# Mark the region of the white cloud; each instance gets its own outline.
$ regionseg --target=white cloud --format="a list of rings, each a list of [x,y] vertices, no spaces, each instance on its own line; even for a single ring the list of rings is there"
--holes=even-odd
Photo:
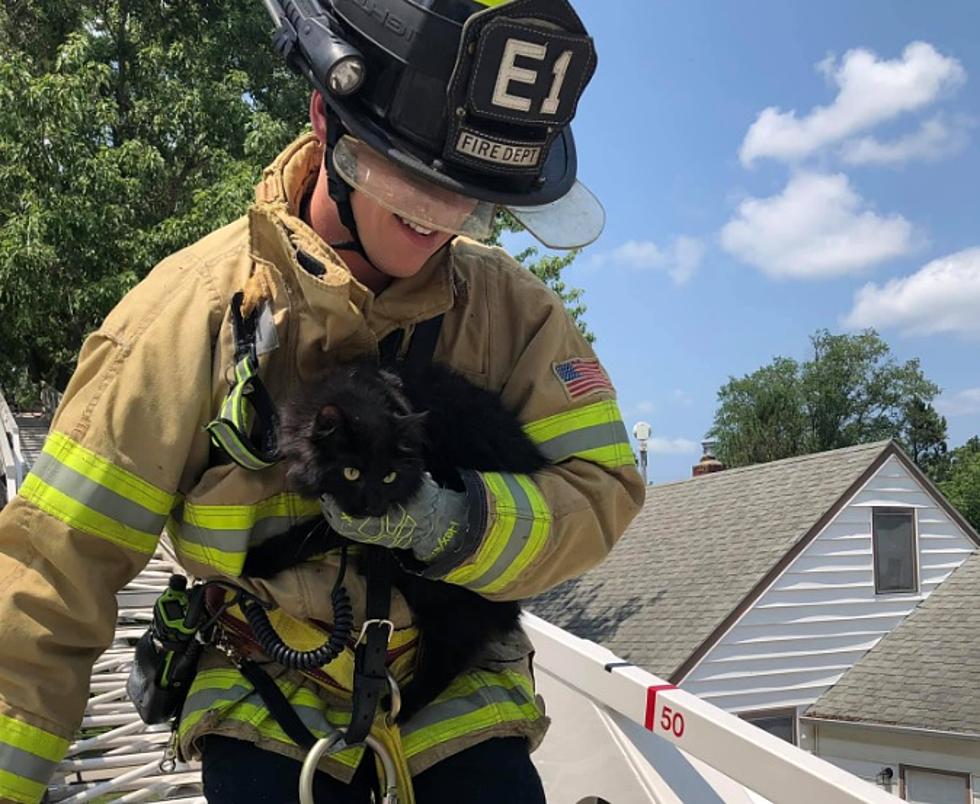
[[[954,416],[974,414],[980,414],[980,387],[962,390],[951,395],[944,395],[936,400],[935,408],[947,416]]]
[[[878,164],[898,164],[917,158],[932,161],[937,160],[961,150],[968,140],[963,126],[951,126],[938,117],[924,122],[918,130],[910,134],[888,142],[883,142],[874,137],[869,136],[847,142],[841,147],[841,157],[845,163],[854,165],[871,163]]]
[[[980,338],[980,246],[934,260],[910,276],[891,280],[881,286],[873,283],[867,284],[856,293],[854,306],[845,319],[845,326],[857,328],[869,327],[899,329],[908,334],[921,335],[940,333],[956,333]]]
[[[655,437],[648,440],[648,452],[655,454],[686,454],[697,453],[700,448],[696,442],[682,438]]]
[[[597,266],[610,262],[640,270],[653,270],[666,272],[678,286],[690,280],[699,268],[705,253],[704,244],[697,238],[682,235],[676,237],[666,248],[662,248],[652,241],[627,241],[609,253],[592,255],[592,265]]]
[[[748,198],[739,204],[736,216],[721,229],[721,242],[724,249],[744,262],[754,265],[775,278],[817,279],[857,273],[881,261],[908,253],[914,247],[913,228],[900,214],[882,216],[869,209],[861,196],[852,189],[846,176],[841,174],[800,173],[791,179],[781,194],[764,199]]]
[[[655,406],[653,402],[649,400],[643,400],[633,407],[632,412],[635,415],[649,415],[655,411]]]
[[[776,107],[765,108],[750,127],[741,146],[739,155],[743,165],[751,165],[756,158],[767,157],[787,161],[801,159],[826,146],[840,142],[904,113],[919,110],[935,102],[943,93],[956,87],[965,80],[966,73],[958,60],[941,54],[926,42],[914,42],[907,46],[900,59],[884,60],[868,49],[849,50],[838,64],[832,55],[819,62],[816,68],[840,89],[831,105],[816,107],[800,119],[795,110],[785,112]]]

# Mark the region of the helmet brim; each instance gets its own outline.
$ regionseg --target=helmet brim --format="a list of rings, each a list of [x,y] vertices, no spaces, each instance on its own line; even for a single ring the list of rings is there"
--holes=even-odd
[[[350,134],[405,170],[437,186],[455,193],[504,207],[546,247],[558,249],[580,248],[595,241],[602,232],[605,222],[605,212],[600,202],[582,183],[576,180],[577,158],[573,135],[567,127],[554,142],[540,176],[532,188],[524,192],[489,186],[484,176],[479,183],[446,171],[439,159],[429,165],[413,152],[411,145],[392,136],[370,121],[355,113],[342,101],[328,94],[323,94],[330,110],[337,114]]]

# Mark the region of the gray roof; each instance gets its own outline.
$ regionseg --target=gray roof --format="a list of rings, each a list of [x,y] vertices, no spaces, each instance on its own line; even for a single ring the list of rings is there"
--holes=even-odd
[[[888,634],[811,707],[807,716],[980,734],[980,571],[980,552],[970,557],[894,630]]]
[[[577,579],[567,582],[528,603],[530,611],[579,636],[600,643],[627,660],[665,678],[672,678],[709,638],[717,634],[754,590],[758,594],[773,573],[817,534],[818,526],[854,485],[898,449],[886,441],[715,473],[674,483],[648,487],[645,506],[604,562]]]

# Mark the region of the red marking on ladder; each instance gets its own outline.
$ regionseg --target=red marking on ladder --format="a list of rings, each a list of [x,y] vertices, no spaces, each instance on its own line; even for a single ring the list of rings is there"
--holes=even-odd
[[[676,685],[666,684],[664,685],[650,686],[647,690],[647,701],[645,717],[645,728],[650,731],[654,731],[655,727],[655,720],[656,698],[657,692],[661,690],[676,689]]]

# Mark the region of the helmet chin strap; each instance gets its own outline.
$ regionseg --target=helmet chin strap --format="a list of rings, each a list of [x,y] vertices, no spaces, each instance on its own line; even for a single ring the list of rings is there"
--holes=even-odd
[[[347,228],[351,235],[352,240],[329,244],[335,251],[353,251],[361,255],[369,264],[373,265],[364,248],[358,233],[356,221],[351,203],[351,189],[332,165],[331,155],[335,146],[346,132],[337,115],[329,112],[324,102],[324,112],[327,123],[327,147],[324,152],[324,164],[327,177],[328,196],[334,201],[342,224]]]

